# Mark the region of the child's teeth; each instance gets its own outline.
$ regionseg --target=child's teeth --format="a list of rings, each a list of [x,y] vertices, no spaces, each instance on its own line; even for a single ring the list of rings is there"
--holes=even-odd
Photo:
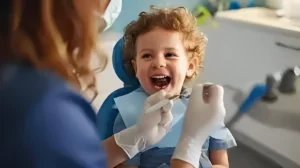
[[[165,78],[167,76],[154,76],[151,78],[159,78],[157,79],[161,78]]]

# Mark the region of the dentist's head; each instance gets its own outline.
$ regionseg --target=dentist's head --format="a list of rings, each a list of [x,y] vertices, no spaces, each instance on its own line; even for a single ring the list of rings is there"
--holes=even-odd
[[[120,12],[122,0],[0,0],[0,7],[0,138],[0,167],[8,167],[13,168],[22,167],[65,168],[84,167],[88,168],[107,167],[107,155],[114,159],[119,157],[103,150],[100,146],[99,138],[95,130],[96,122],[95,113],[90,105],[70,84],[82,89],[95,88],[94,73],[90,66],[92,53],[96,50],[97,35],[111,25]],[[121,155],[126,160],[126,154],[119,149],[112,138],[106,147],[113,150],[118,149],[117,155]]]
[[[99,30],[105,30],[111,26],[120,13],[122,2],[121,0],[2,0],[0,8],[0,62],[13,59],[27,62],[37,68],[43,68],[53,71],[71,83],[81,88],[95,88],[94,74],[90,67],[91,54],[95,49]]]

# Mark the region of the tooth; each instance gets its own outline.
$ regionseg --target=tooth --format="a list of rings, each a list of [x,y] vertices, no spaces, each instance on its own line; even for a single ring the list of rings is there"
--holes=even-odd
[[[165,78],[168,76],[152,76],[152,78],[158,78],[156,79]]]

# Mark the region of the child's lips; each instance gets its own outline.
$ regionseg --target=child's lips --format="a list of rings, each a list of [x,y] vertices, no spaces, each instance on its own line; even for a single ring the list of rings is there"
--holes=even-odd
[[[154,75],[156,76],[152,76],[150,80],[150,81],[152,85],[155,89],[164,89],[168,88],[168,87],[170,84],[172,79],[168,76],[162,75]]]

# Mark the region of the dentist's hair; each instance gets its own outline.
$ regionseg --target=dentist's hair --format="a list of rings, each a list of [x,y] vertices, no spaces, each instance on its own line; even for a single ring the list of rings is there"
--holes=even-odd
[[[204,34],[200,32],[197,26],[197,22],[195,17],[187,9],[183,7],[171,8],[156,8],[152,6],[150,8],[150,12],[140,12],[138,19],[131,22],[125,27],[124,40],[124,56],[127,63],[131,60],[134,60],[136,56],[136,41],[138,36],[146,33],[156,28],[161,28],[169,31],[173,31],[182,33],[183,37],[183,44],[185,48],[189,58],[198,57],[199,64],[197,70],[191,78],[195,77],[199,71],[200,67],[202,67],[205,54],[207,40]],[[125,67],[129,67],[127,64]],[[129,69],[129,71],[133,71]]]
[[[96,39],[99,29],[96,17],[96,13],[100,7],[99,0],[11,0],[2,0],[0,8],[0,63],[9,60],[22,60],[37,68],[41,68],[48,69],[55,72],[63,78],[80,87],[83,82],[85,86],[95,86],[94,74],[90,67],[90,61],[92,53],[96,46]]]

